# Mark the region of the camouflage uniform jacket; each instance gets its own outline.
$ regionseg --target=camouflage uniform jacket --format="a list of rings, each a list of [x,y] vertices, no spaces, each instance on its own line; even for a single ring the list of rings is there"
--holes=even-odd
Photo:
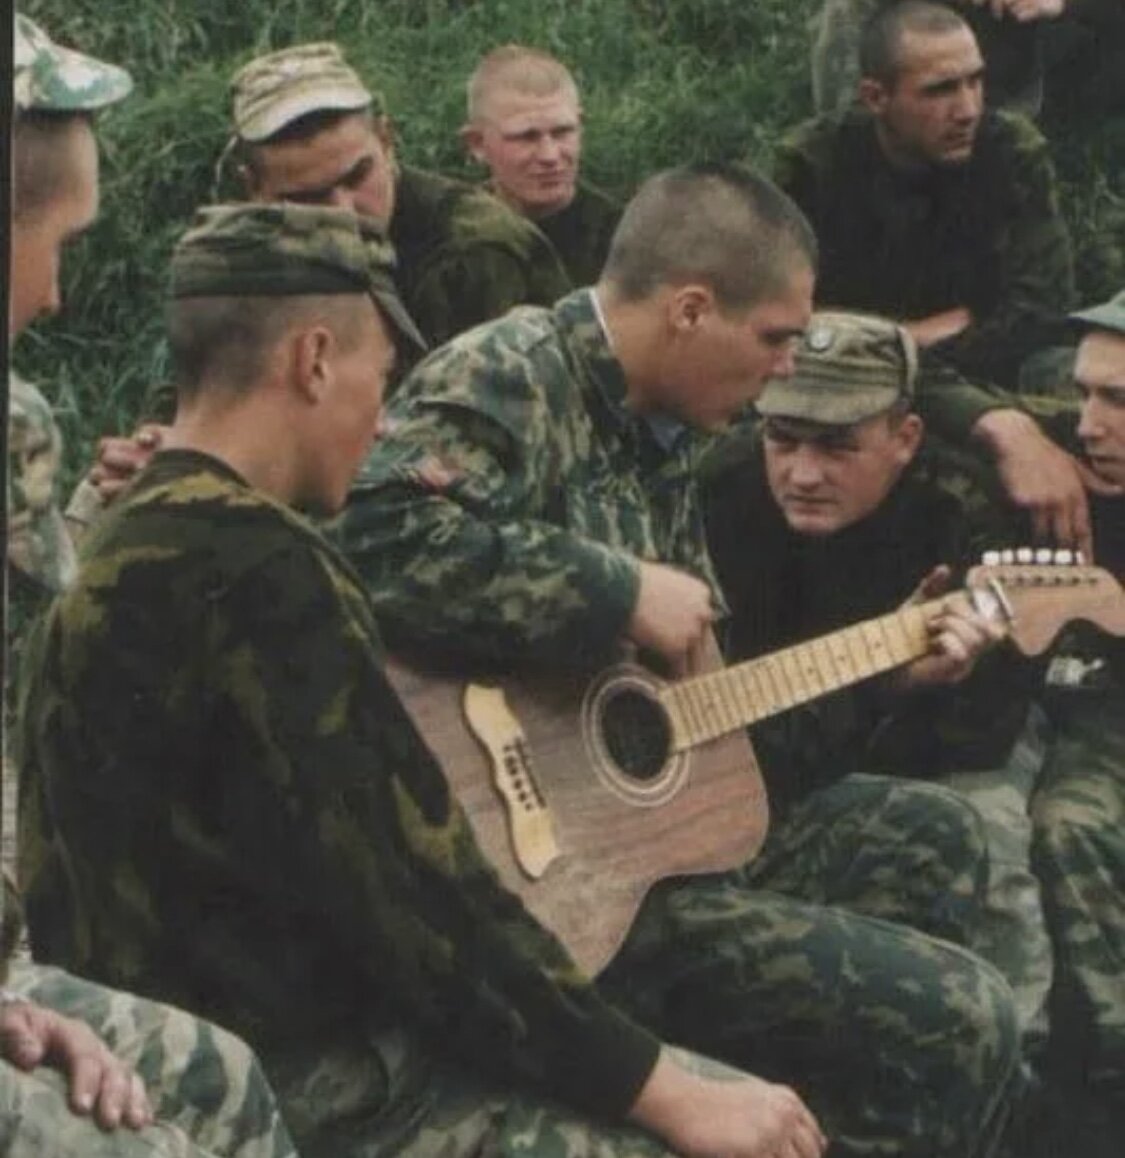
[[[708,541],[731,613],[725,642],[728,660],[751,658],[892,611],[910,595],[922,578],[941,562],[953,566],[957,581],[986,548],[1028,543],[1027,530],[1004,503],[998,485],[973,457],[930,440],[875,513],[840,532],[826,536],[801,536],[790,530],[768,487],[760,438],[749,430],[714,455],[704,471]],[[758,726],[753,736],[773,798],[781,803],[803,794],[825,776],[878,767],[905,775],[929,775],[960,768],[987,767],[1004,758],[1021,725],[1035,676],[1033,667],[1003,651],[986,656],[966,683],[898,697],[886,693],[882,679],[867,681]]]
[[[819,305],[867,311],[912,320],[961,305],[970,308],[974,321],[965,331],[930,348],[929,355],[950,364],[969,378],[1015,387],[1020,363],[1039,345],[1043,325],[1055,325],[1074,295],[1070,240],[1060,214],[1055,180],[1046,142],[1030,122],[1014,114],[988,111],[982,119],[971,161],[917,175],[898,173],[884,158],[871,117],[857,109],[841,116],[815,119],[793,130],[781,143],[776,164],[777,181],[805,211],[821,242],[817,295]]]
[[[625,377],[610,349],[588,288],[565,297],[553,310],[523,309],[456,339],[424,361],[405,382],[390,411],[390,428],[359,473],[340,528],[343,547],[365,580],[389,643],[394,647],[428,645],[474,660],[524,664],[593,663],[607,657],[631,618],[639,585],[638,559],[660,560],[711,579],[693,474],[703,440],[681,427],[662,440],[651,424],[625,411]]]
[[[57,505],[57,479],[62,463],[62,440],[49,404],[36,388],[15,374],[9,375],[7,502],[7,562],[8,596],[5,637],[8,654],[6,689],[14,686],[26,630],[32,619],[44,608],[52,595],[65,587],[73,578],[76,567],[74,550]]]
[[[22,736],[23,799],[33,805],[21,817],[21,870],[35,957],[178,1003],[239,1030],[264,1057],[349,1043],[359,1049],[379,1029],[415,1023],[435,1036],[441,1051],[594,1112],[623,1113],[656,1061],[657,1042],[611,1009],[561,948],[496,881],[435,763],[383,674],[379,635],[359,582],[340,555],[300,517],[245,484],[224,465],[192,451],[162,453],[87,539],[78,580],[53,607],[36,641]]]
[[[554,246],[574,286],[592,285],[599,280],[613,235],[621,216],[622,208],[599,189],[579,181],[575,196],[567,207],[551,215],[537,220],[536,224]]]
[[[396,202],[389,233],[399,261],[395,280],[406,307],[426,339],[434,346],[481,322],[500,316],[517,304],[551,305],[572,287],[552,247],[534,225],[482,189],[435,174],[404,167],[396,183]]]

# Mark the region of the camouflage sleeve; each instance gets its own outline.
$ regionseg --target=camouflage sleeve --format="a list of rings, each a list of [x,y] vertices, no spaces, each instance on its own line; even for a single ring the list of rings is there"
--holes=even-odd
[[[464,249],[440,249],[425,261],[424,266],[414,277],[406,305],[411,315],[419,320],[432,348],[478,324],[501,316],[517,305],[552,305],[572,288],[555,252],[548,242],[539,235],[528,253],[519,252],[513,247],[496,243],[480,243]]]
[[[970,381],[942,359],[923,354],[916,384],[916,409],[934,434],[960,444],[967,443],[977,421],[987,412],[1017,406],[1016,399],[999,388]]]
[[[431,647],[484,663],[587,663],[604,659],[623,632],[635,605],[640,576],[633,556],[551,523],[543,515],[556,451],[548,409],[527,383],[519,382],[504,403],[506,414],[486,413],[466,399],[419,397],[396,413],[391,432],[377,444],[352,490],[347,510],[335,529],[343,549],[362,576],[391,646]],[[421,373],[440,372],[432,360]]]
[[[1005,228],[991,259],[998,263],[999,292],[997,306],[986,316],[977,318],[964,332],[931,347],[933,353],[954,363],[967,374],[986,381],[1015,382],[1021,362],[1040,344],[1042,327],[1057,325],[1059,316],[1072,306],[1074,295],[1074,272],[1069,234],[1061,214],[1056,180],[1046,141],[1031,123],[1013,113],[998,114],[1011,135],[1005,158],[1011,201]]]

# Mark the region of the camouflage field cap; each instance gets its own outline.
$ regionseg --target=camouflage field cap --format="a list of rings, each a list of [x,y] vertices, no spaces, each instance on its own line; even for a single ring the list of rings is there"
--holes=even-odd
[[[382,98],[367,89],[357,73],[346,63],[338,46],[331,42],[317,42],[294,46],[255,58],[240,69],[231,80],[232,114],[235,133],[244,141],[257,142],[267,139],[289,124],[310,113],[325,110],[356,111],[370,107],[375,116],[383,112]]]
[[[133,86],[132,78],[124,69],[58,45],[34,22],[22,14],[16,14],[14,23],[13,88],[15,109],[22,111],[74,112],[95,110],[120,100],[130,92]]]
[[[762,415],[793,418],[830,425],[851,425],[885,411],[903,398],[912,398],[917,371],[917,351],[913,340],[904,328],[888,320],[871,316],[838,312],[816,312],[800,341],[795,356],[795,371],[791,378],[770,380],[755,406]]]
[[[1099,328],[1111,330],[1125,335],[1125,290],[1122,290],[1107,301],[1084,311],[1075,312],[1069,316],[1072,320]]]
[[[198,211],[194,224],[174,249],[171,265],[171,294],[173,298],[224,296],[283,296],[307,294],[370,294],[399,336],[423,351],[427,347],[400,299],[393,280],[395,265],[394,249],[378,226],[346,209],[292,204],[241,203],[206,207]]]

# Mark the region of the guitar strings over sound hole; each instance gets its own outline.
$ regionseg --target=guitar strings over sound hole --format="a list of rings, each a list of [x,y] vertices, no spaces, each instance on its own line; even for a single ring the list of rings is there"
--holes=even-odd
[[[605,750],[621,772],[634,780],[649,781],[659,776],[665,765],[672,744],[672,735],[668,720],[661,706],[647,695],[631,686],[612,691],[603,702],[601,728]]]

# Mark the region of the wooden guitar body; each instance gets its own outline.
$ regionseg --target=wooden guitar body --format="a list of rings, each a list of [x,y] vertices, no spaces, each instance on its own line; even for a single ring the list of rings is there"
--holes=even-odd
[[[662,877],[731,869],[750,861],[764,840],[769,815],[765,792],[746,731],[739,730],[685,751],[672,751],[671,730],[656,697],[664,682],[640,665],[621,662],[588,678],[571,674],[550,682],[518,678],[503,683],[499,705],[488,688],[421,672],[391,660],[387,672],[467,813],[478,840],[506,887],[521,897],[528,909],[563,941],[578,964],[593,975],[602,969],[618,950],[649,888]]]
[[[765,791],[746,731],[751,724],[902,665],[931,651],[930,621],[945,608],[944,597],[924,604],[909,603],[887,614],[725,669],[713,641],[704,671],[673,683],[635,663],[623,661],[589,677],[570,674],[551,680],[520,676],[490,684],[422,671],[391,660],[387,672],[466,812],[479,843],[505,885],[567,946],[577,963],[592,975],[601,970],[618,950],[650,886],[664,877],[726,870],[749,862],[765,839],[768,815]],[[967,593],[978,614],[1006,623],[1010,641],[1027,655],[1042,652],[1065,623],[1080,618],[1116,634],[1125,634],[1125,594],[1108,573],[1073,561],[1047,566],[1028,548],[971,570]]]

